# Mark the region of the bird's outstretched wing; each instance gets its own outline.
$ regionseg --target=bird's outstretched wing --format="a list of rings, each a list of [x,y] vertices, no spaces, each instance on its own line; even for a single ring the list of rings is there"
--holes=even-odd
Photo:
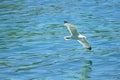
[[[76,40],[80,43],[86,48],[90,50],[92,49],[90,45],[86,39],[87,38],[79,38],[81,39]]]
[[[86,37],[80,34],[77,30],[74,25],[71,24],[66,21],[64,21],[64,25],[67,27],[70,32],[72,36],[69,36],[70,37],[65,37],[66,41],[67,40],[71,39],[71,38],[72,37],[72,39],[73,39],[77,40],[79,42],[86,48],[90,50],[92,49],[90,45],[87,41]]]
[[[77,35],[75,36],[79,35],[79,33],[75,27],[75,26],[69,23],[65,22],[64,23],[64,24],[68,29],[72,36],[73,34],[74,36]]]

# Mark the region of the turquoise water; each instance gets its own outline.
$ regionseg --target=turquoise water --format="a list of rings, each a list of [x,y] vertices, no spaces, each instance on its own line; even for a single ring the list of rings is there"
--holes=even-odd
[[[118,0],[61,0],[0,0],[0,80],[120,80],[120,23],[120,1]],[[80,33],[88,37],[89,42],[93,47],[92,51],[87,50],[82,47],[77,41],[71,40],[68,41],[64,40],[64,36],[70,35],[67,29],[63,24],[64,19],[65,20],[75,25],[76,25]]]

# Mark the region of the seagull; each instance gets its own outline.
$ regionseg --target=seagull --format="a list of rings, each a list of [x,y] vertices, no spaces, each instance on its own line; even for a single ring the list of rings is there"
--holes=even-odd
[[[64,21],[64,26],[66,26],[71,34],[71,36],[65,36],[64,39],[66,40],[70,40],[71,39],[76,40],[86,48],[90,50],[92,49],[90,45],[87,40],[87,38],[79,33],[74,25],[71,24],[66,21]]]

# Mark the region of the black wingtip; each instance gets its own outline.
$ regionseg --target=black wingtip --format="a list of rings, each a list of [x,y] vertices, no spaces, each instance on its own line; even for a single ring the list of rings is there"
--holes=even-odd
[[[64,21],[64,23],[69,23],[66,21]]]
[[[86,49],[92,50],[92,47],[90,47]]]

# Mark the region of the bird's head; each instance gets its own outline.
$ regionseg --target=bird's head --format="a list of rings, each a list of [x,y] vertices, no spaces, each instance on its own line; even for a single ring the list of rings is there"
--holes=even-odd
[[[64,23],[69,23],[66,21],[64,21]]]
[[[64,26],[67,26],[68,24],[68,22],[66,21],[64,21]]]

